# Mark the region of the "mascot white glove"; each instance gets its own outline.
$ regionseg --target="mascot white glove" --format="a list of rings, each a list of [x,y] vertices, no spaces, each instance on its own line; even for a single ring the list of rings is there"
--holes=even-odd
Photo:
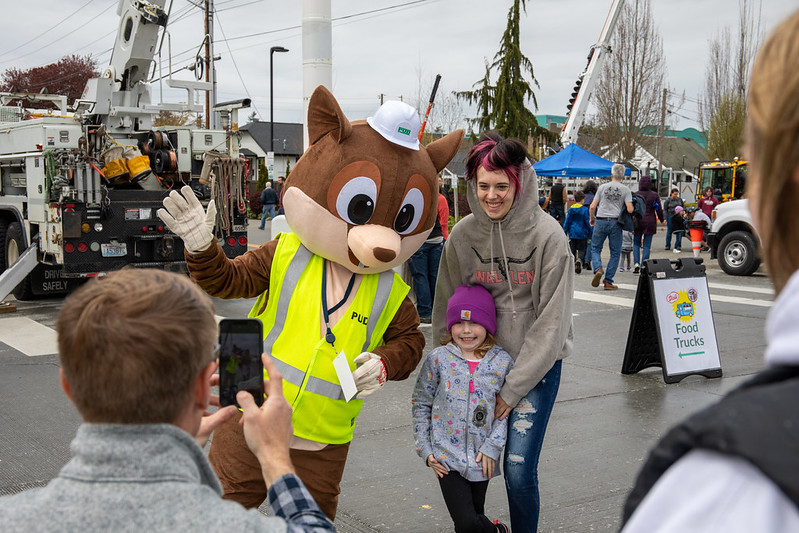
[[[376,354],[368,352],[363,352],[353,360],[360,365],[352,374],[358,392],[356,399],[363,399],[378,391],[385,383],[387,379],[387,371],[386,366],[382,359]]]
[[[214,241],[213,230],[216,217],[216,208],[213,200],[209,201],[207,213],[203,208],[190,186],[184,186],[180,192],[174,190],[163,200],[163,204],[166,209],[162,208],[157,211],[159,218],[168,226],[170,230],[182,239],[187,251],[194,253],[208,249]]]

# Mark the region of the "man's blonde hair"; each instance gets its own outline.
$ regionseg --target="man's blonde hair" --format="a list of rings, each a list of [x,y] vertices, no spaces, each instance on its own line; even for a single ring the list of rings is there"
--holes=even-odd
[[[770,274],[778,292],[783,288],[788,279],[799,266],[799,227],[796,223],[793,200],[799,197],[799,185],[796,180],[799,175],[799,10],[780,24],[771,34],[758,54],[751,73],[748,100],[748,136],[750,162],[759,178],[759,218],[770,230],[764,238],[765,253]]]
[[[75,404],[85,421],[96,423],[174,423],[192,401],[193,386],[203,367],[212,360],[217,331],[213,305],[209,297],[184,275],[149,269],[125,269],[88,282],[67,298],[57,320],[58,345],[61,365]]]

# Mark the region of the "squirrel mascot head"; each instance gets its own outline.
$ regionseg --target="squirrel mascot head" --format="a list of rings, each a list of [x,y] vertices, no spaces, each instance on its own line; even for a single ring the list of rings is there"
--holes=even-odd
[[[309,102],[308,123],[310,146],[298,162],[286,181],[283,202],[288,225],[310,251],[360,274],[377,273],[388,270],[404,262],[424,243],[434,226],[438,203],[437,175],[455,155],[464,136],[463,130],[458,130],[426,146],[421,146],[417,140],[421,124],[414,108],[400,102],[388,102],[366,121],[349,122],[330,91],[321,85],[314,92]]]

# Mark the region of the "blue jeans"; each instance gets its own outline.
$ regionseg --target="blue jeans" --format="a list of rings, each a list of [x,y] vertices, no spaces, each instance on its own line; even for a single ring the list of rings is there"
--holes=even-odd
[[[561,226],[565,223],[565,211],[564,206],[560,205],[550,205],[549,208],[550,215],[558,221]]]
[[[634,234],[633,239],[633,257],[634,263],[640,265],[650,257],[651,243],[654,235],[638,234]],[[641,253],[641,248],[643,244],[643,253]]]
[[[557,361],[544,377],[517,405],[511,412],[508,422],[508,434],[504,458],[504,475],[511,519],[511,528],[514,533],[530,532],[535,533],[537,529],[540,509],[540,500],[538,486],[538,462],[548,422],[560,386],[562,361]]]
[[[681,242],[683,235],[684,231],[683,230],[673,231],[674,239],[674,249],[681,250]]]
[[[266,220],[268,214],[271,219],[275,219],[275,211],[276,207],[275,204],[267,204],[262,206],[262,216],[259,229],[264,229]]]
[[[412,275],[418,313],[420,317],[431,317],[432,311],[433,298],[441,255],[443,248],[443,243],[424,243],[418,251],[409,259],[408,264]]]
[[[601,253],[605,239],[608,240],[610,255],[604,275],[606,281],[612,284],[617,269],[621,253],[622,239],[622,229],[616,219],[608,220],[604,220],[596,219],[591,240],[593,273],[602,268]]]

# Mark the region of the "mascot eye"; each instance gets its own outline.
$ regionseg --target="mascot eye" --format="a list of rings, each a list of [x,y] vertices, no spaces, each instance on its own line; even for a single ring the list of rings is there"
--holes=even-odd
[[[424,199],[423,195],[419,189],[414,188],[408,191],[403,201],[394,223],[394,228],[399,234],[404,235],[408,234],[415,230],[421,220],[424,209]]]
[[[357,177],[347,182],[339,193],[336,199],[336,208],[339,216],[349,224],[358,225],[364,224],[368,222],[373,214],[377,195],[377,187],[374,181],[365,177]]]

